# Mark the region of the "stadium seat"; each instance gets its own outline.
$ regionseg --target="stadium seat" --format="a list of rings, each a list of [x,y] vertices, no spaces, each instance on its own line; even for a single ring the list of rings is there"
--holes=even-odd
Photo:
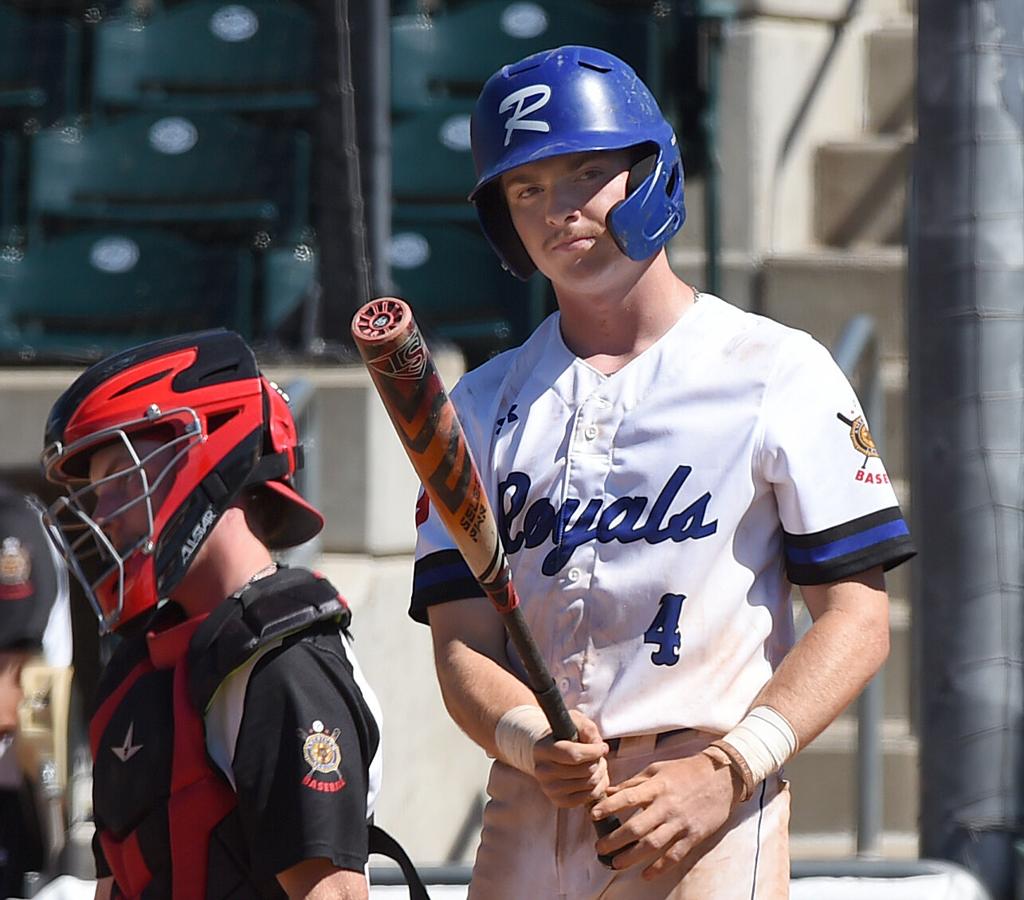
[[[79,17],[89,21],[98,20],[124,6],[130,6],[134,2],[150,2],[150,0],[2,0],[6,5],[22,9],[33,14],[60,15]]]
[[[15,237],[14,231],[20,223],[20,190],[22,165],[21,154],[21,142],[18,134],[9,132],[0,132],[0,243],[10,241]]]
[[[311,12],[286,0],[248,0],[243,4],[230,4],[217,0],[191,0],[142,19],[127,13],[96,26],[92,99],[98,112],[113,109],[262,111],[308,109],[318,104],[315,81],[315,23]]]
[[[395,212],[389,257],[396,294],[409,302],[425,332],[446,338],[461,346],[471,363],[480,362],[492,353],[521,342],[544,314],[545,282],[537,276],[525,284],[503,270],[477,225],[420,220],[406,209]]]
[[[441,211],[445,217],[472,219],[473,211],[466,199],[475,181],[474,169],[470,146],[469,111],[455,112],[429,109],[424,111],[397,118],[392,122],[392,194],[396,201],[405,204],[453,204],[454,208]]]
[[[50,125],[60,117],[78,112],[78,67],[80,60],[80,36],[78,30],[60,18],[44,16],[31,16],[0,3],[0,127],[20,127],[29,120],[34,120],[34,127]]]
[[[222,325],[249,336],[252,331],[253,262],[250,252],[199,245],[175,234],[146,229],[110,230],[93,228],[39,243],[22,252],[7,248],[0,252],[0,351],[9,356],[60,354],[78,358],[97,356],[140,342],[179,332]]]
[[[309,244],[298,244],[293,246],[269,248],[263,255],[263,275],[262,294],[258,321],[253,322],[256,332],[262,336],[275,335],[302,306],[313,298],[317,289],[317,254]]]
[[[485,80],[500,66],[515,61],[531,53],[565,44],[590,44],[617,54],[646,75],[646,51],[652,19],[649,10],[609,10],[583,0],[481,0],[447,8],[431,16],[409,14],[392,17],[392,112],[399,113],[434,107],[453,112],[470,111]]]
[[[138,114],[88,128],[53,128],[34,136],[30,150],[29,219],[34,234],[54,220],[106,221],[204,226],[204,230],[253,232],[257,228],[285,238],[299,233],[307,222],[309,185],[309,139],[306,133],[284,129],[268,130],[222,114],[204,112],[186,116]]]

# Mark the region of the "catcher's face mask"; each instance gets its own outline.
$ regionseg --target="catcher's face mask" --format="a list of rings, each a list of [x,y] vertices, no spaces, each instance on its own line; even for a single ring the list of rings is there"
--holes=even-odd
[[[128,596],[130,587],[140,583],[143,570],[152,565],[162,505],[171,493],[176,471],[203,438],[200,421],[194,410],[183,408],[100,430],[65,447],[58,444],[51,447],[43,459],[48,471],[84,471],[84,477],[64,476],[70,491],[47,509],[44,520],[105,630],[113,629],[123,618],[127,599],[131,610],[137,603],[151,606],[143,596]]]

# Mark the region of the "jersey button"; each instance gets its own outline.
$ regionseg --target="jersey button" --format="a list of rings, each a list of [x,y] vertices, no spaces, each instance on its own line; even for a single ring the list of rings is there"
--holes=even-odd
[[[560,689],[563,694],[567,693],[570,687],[570,682],[568,678],[561,678],[560,681]]]
[[[597,436],[598,432],[597,426],[593,425],[589,425],[585,428],[584,433],[585,437],[589,440],[593,440]]]
[[[568,570],[566,574],[569,581],[572,582],[576,582],[581,578],[581,573],[579,569],[574,567]]]

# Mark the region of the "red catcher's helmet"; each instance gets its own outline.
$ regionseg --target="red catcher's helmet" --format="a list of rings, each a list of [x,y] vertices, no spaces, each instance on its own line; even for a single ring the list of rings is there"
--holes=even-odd
[[[69,491],[49,508],[46,519],[51,533],[83,587],[105,631],[119,627],[155,606],[181,580],[198,550],[222,514],[247,486],[274,500],[292,531],[267,541],[272,548],[291,546],[313,537],[324,524],[321,515],[295,493],[290,481],[301,459],[295,426],[285,397],[260,374],[252,351],[238,334],[220,329],[159,340],[118,353],[86,369],[55,403],[47,423],[42,463],[46,477]],[[112,445],[120,447],[119,462],[90,482],[89,462],[94,453]]]

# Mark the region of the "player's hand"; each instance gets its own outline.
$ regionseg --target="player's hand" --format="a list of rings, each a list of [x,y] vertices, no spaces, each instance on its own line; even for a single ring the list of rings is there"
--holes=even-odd
[[[577,710],[571,710],[570,715],[578,731],[578,741],[557,741],[550,735],[534,744],[535,777],[542,789],[555,806],[566,808],[585,805],[603,797],[609,783],[606,756],[610,749],[602,739],[594,722]]]
[[[728,767],[715,768],[708,756],[697,755],[681,759],[655,762],[630,779],[608,788],[608,795],[594,806],[592,816],[597,820],[616,813],[622,819],[632,811],[632,815],[614,832],[598,840],[596,846],[599,854],[614,854],[613,868],[622,869],[636,865],[646,865],[641,877],[651,879],[681,862],[725,824],[738,797],[737,786]]]

